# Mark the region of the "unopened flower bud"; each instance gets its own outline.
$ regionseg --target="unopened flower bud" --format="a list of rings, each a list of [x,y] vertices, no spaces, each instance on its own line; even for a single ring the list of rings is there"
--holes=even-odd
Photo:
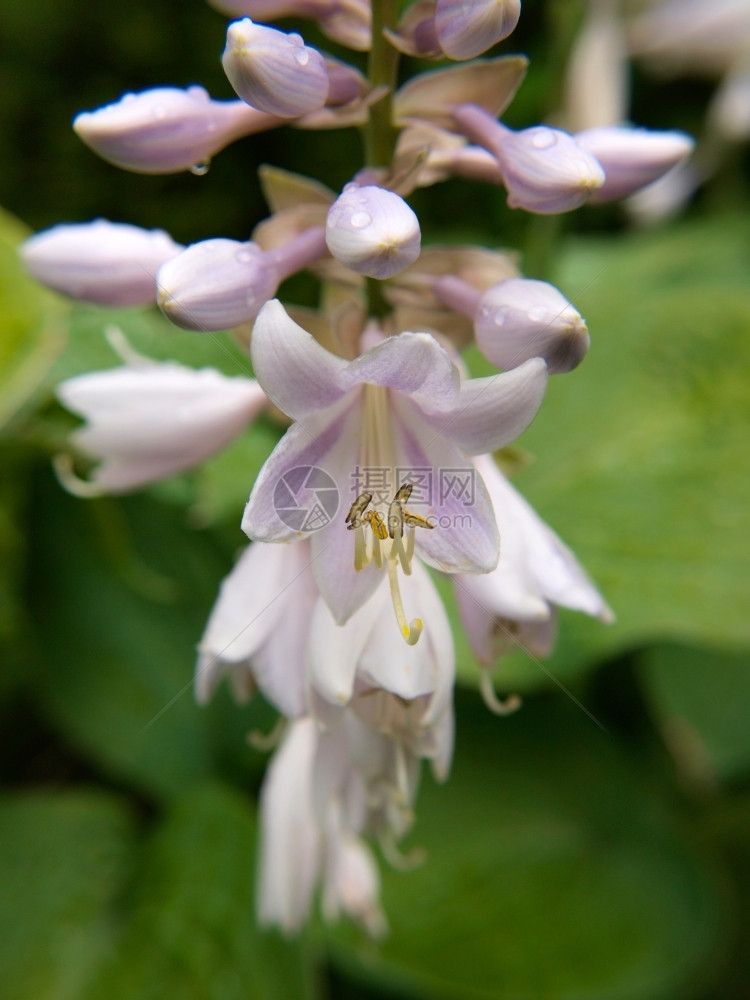
[[[332,255],[343,264],[360,274],[381,279],[392,277],[413,263],[419,257],[421,237],[418,219],[413,211],[399,195],[378,186],[349,184],[329,209],[326,225],[326,243]]]
[[[545,282],[531,279],[511,278],[498,283],[482,294],[475,317],[476,340],[480,350],[497,367],[507,370],[517,367],[530,358],[541,357],[545,359],[550,373],[562,373],[573,369],[580,363],[588,350],[590,339],[586,324],[574,306],[553,286]]]
[[[249,17],[229,24],[226,47],[222,59],[223,66],[230,83],[241,98],[253,107],[283,118],[293,118],[318,110],[325,105],[329,87],[328,74],[323,56],[315,49],[305,45],[301,36],[254,23]]]
[[[538,126],[514,132],[497,121],[488,112],[474,105],[462,105],[454,110],[454,117],[458,126],[467,137],[488,149],[497,159],[508,194],[508,206],[540,214],[556,214],[580,207],[605,181],[605,173],[597,159],[576,142],[572,136],[558,129],[545,126]]]
[[[223,330],[253,319],[263,304],[275,294],[279,279],[274,261],[253,242],[243,243],[227,239],[210,239],[192,245],[162,267],[157,276],[157,303],[167,318],[182,328],[201,331]]]
[[[675,131],[653,131],[649,129],[611,126],[593,128],[577,133],[575,137],[576,142],[595,157],[603,167],[606,177],[604,185],[593,193],[591,199],[592,203],[600,203],[626,197],[661,177],[689,155],[694,146],[694,141],[686,134]]]
[[[91,112],[83,112],[74,119],[73,126],[80,139],[106,161],[125,169],[143,173],[169,173],[193,169],[201,173],[212,156],[237,138],[280,125],[276,117],[248,107],[243,101],[213,101],[202,87],[193,86],[184,90],[177,88],[156,88],[137,93],[125,94],[120,100]]]
[[[438,0],[435,16],[435,25],[440,46],[445,54],[455,60],[465,60],[475,58],[509,35],[515,28],[519,20],[521,5],[520,0],[476,0],[468,4],[460,0]]]
[[[131,225],[99,220],[90,223],[57,225],[28,239],[21,248],[21,255],[28,272],[39,281],[59,292],[75,298],[110,306],[129,306],[153,303],[156,296],[156,273],[162,264],[179,254],[183,248],[161,230],[147,230]]]

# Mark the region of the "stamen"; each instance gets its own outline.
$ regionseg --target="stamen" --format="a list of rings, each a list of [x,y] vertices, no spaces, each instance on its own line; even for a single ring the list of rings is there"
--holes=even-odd
[[[52,463],[54,471],[61,485],[70,493],[80,498],[90,499],[102,497],[105,491],[97,483],[88,481],[75,474],[72,456],[67,453],[59,453],[53,457]]]
[[[422,619],[416,618],[412,619],[411,623],[407,623],[399,587],[397,562],[392,558],[388,558],[388,571],[392,602],[398,623],[405,641],[410,645],[415,645],[421,634],[423,627]]]
[[[383,566],[383,555],[381,545],[380,537],[373,532],[372,556],[376,567],[381,570]]]
[[[246,736],[247,743],[253,748],[262,752],[268,752],[275,749],[280,742],[287,728],[287,719],[280,715],[270,732],[266,733],[256,729],[248,732]]]
[[[400,561],[402,570],[406,576],[411,575],[411,565],[407,552],[404,547],[402,537],[397,535],[393,539],[389,556],[389,560],[395,563],[396,557]]]
[[[414,526],[408,526],[406,534],[407,539],[406,546],[406,559],[409,565],[409,570],[407,576],[411,571],[411,563],[414,555],[415,543],[415,538],[416,532]]]
[[[354,567],[356,572],[361,571],[369,562],[368,554],[367,556],[364,528],[361,523],[354,528],[355,540]]]
[[[427,858],[427,853],[424,847],[416,846],[407,853],[402,852],[396,843],[395,834],[390,829],[382,832],[379,838],[380,847],[384,858],[394,870],[404,872],[412,870],[424,864]]]
[[[490,711],[499,716],[506,716],[514,712],[521,707],[522,702],[519,695],[513,693],[504,699],[500,699],[494,689],[489,669],[484,667],[480,671],[479,687],[483,700]]]

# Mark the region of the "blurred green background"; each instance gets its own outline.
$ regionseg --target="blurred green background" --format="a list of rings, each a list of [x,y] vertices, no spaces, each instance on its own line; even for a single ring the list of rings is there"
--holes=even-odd
[[[0,236],[0,589],[2,792],[0,803],[0,1000],[343,998],[499,998],[503,1000],[740,1000],[750,993],[750,702],[748,582],[750,303],[750,197],[746,148],[738,150],[680,218],[648,231],[631,230],[620,207],[580,210],[555,228],[505,207],[503,192],[454,181],[414,196],[427,241],[472,241],[495,248],[547,244],[553,279],[587,318],[594,346],[580,370],[553,381],[538,419],[519,444],[534,457],[515,482],[589,569],[618,615],[613,627],[564,613],[557,652],[543,666],[517,654],[500,665],[501,686],[524,693],[524,709],[506,721],[490,716],[475,691],[476,667],[460,636],[457,751],[454,772],[444,788],[425,776],[409,846],[425,847],[429,861],[412,872],[396,872],[383,863],[383,898],[392,933],[377,946],[351,927],[314,924],[299,941],[257,932],[253,917],[255,799],[267,758],[246,744],[245,733],[273,725],[272,713],[259,700],[240,710],[222,689],[208,709],[196,708],[190,691],[195,648],[221,579],[243,541],[238,518],[253,479],[279,432],[264,421],[197,472],[129,498],[81,502],[62,492],[49,467],[74,421],[54,403],[53,387],[63,376],[116,364],[101,329],[114,319],[143,353],[237,373],[221,339],[177,331],[149,310],[112,311],[68,303],[39,289],[18,268],[15,246],[31,230],[99,217],[166,229],[181,243],[220,235],[243,239],[265,212],[254,170],[265,161],[341,186],[362,162],[358,134],[283,130],[241,141],[217,157],[206,177],[128,175],[96,159],[69,129],[73,115],[147,86],[202,84],[216,97],[231,96],[219,62],[226,21],[199,0],[130,0],[116,7],[31,0],[5,8],[0,26],[0,198],[6,209]],[[514,125],[534,123],[559,103],[560,58],[581,11],[578,2],[528,0],[508,51],[527,51],[532,67],[508,118]],[[633,70],[633,118],[640,124],[701,130],[710,81],[657,81]],[[296,281],[284,298],[311,302],[312,282]],[[488,370],[477,354],[469,356],[476,373]]]

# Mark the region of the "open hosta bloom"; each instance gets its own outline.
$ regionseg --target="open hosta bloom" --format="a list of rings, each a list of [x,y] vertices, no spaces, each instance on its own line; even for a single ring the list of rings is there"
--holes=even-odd
[[[279,482],[299,468],[321,468],[334,480],[342,500],[342,512],[310,537],[317,584],[336,621],[343,625],[376,589],[386,568],[391,582],[395,609],[402,631],[409,634],[397,589],[398,566],[408,575],[412,552],[446,572],[488,572],[498,563],[498,538],[490,498],[467,455],[495,450],[515,439],[534,417],[546,388],[546,364],[536,358],[501,376],[463,381],[447,353],[429,333],[405,333],[385,339],[350,362],[328,352],[288,316],[279,302],[273,299],[259,314],[252,337],[252,359],[256,376],[274,404],[295,420],[261,471],[246,507],[242,528],[253,539],[277,543],[297,537],[298,531],[279,516],[274,500]],[[378,520],[367,538],[373,547],[370,561],[365,547],[363,518],[353,511],[362,493],[355,479],[358,471],[378,470],[387,482],[400,487],[410,480],[410,470],[430,471],[436,480],[441,470],[454,478],[430,496],[424,511],[436,525],[427,529],[403,523],[380,552]],[[473,494],[468,498],[451,485],[463,481],[473,484]],[[390,506],[379,519],[394,515]]]

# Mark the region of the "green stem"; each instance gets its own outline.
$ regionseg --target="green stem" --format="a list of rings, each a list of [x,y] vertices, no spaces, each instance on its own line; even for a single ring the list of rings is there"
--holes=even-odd
[[[392,96],[396,85],[399,55],[383,34],[384,29],[395,27],[399,0],[376,0],[372,5],[372,44],[368,64],[369,83],[373,88],[386,87],[388,91],[383,98],[371,107],[368,121],[365,131],[365,151],[366,165],[372,167],[390,166],[398,132],[392,122]]]

